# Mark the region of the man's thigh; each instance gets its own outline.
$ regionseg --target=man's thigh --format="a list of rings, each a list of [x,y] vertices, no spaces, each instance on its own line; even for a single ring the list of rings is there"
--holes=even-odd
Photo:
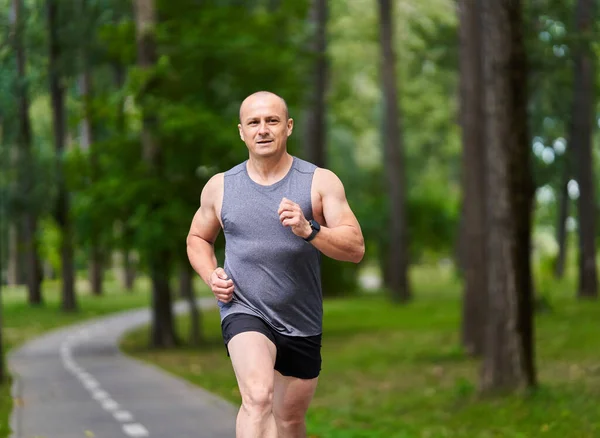
[[[303,379],[289,376],[285,376],[275,370],[274,377],[274,391],[273,410],[276,418],[288,421],[304,417],[314,396],[318,382],[318,377],[310,379]]]
[[[276,355],[276,348],[270,331],[264,322],[259,318],[252,315],[242,314],[232,314],[225,318],[222,324],[223,337],[226,344],[227,351],[231,359],[242,397],[248,396],[250,390],[255,396],[264,392],[270,393],[273,388],[273,371]]]
[[[273,371],[276,353],[276,348],[272,341],[260,332],[250,331],[237,334],[231,338],[228,344],[228,350],[241,394],[243,398],[252,393],[264,391],[270,392],[273,387]]]

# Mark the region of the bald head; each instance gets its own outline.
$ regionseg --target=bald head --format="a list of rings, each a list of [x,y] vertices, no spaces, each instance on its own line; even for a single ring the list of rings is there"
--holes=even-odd
[[[283,98],[274,93],[267,91],[258,91],[245,98],[240,107],[239,116],[241,122],[243,122],[244,113],[246,113],[249,109],[259,105],[267,105],[272,106],[274,110],[279,110],[283,111],[282,115],[286,120],[289,118],[289,114],[287,104]]]

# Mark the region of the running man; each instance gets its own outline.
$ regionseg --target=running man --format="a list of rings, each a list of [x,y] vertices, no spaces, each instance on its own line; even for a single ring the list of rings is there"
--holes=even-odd
[[[316,389],[321,368],[322,300],[320,262],[321,254],[337,260],[359,263],[364,255],[364,241],[360,226],[347,201],[343,184],[335,174],[289,154],[285,145],[294,128],[285,101],[273,93],[262,91],[248,96],[240,107],[239,135],[249,150],[249,159],[225,172],[214,175],[203,188],[200,198],[200,206],[193,219],[187,240],[187,253],[192,266],[214,293],[220,309],[223,339],[235,373],[242,400],[236,423],[237,438],[306,438],[305,416]],[[213,245],[222,228],[225,236],[225,258],[223,266],[219,267]]]

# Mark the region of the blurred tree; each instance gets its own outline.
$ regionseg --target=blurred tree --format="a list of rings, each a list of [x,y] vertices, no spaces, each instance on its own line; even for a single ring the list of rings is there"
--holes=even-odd
[[[35,305],[42,304],[41,282],[42,278],[38,249],[37,234],[37,221],[36,206],[32,204],[30,196],[35,183],[34,161],[32,153],[32,136],[29,112],[28,78],[26,70],[26,54],[23,39],[25,20],[23,8],[23,0],[13,0],[13,12],[14,28],[13,32],[14,44],[13,44],[17,67],[17,92],[19,119],[17,142],[19,150],[19,163],[18,167],[20,186],[19,191],[22,202],[22,219],[20,223],[23,233],[23,244],[25,255],[25,269],[29,303]]]
[[[389,282],[386,286],[391,290],[392,300],[396,302],[407,301],[411,299],[411,293],[408,275],[408,242],[406,218],[406,191],[404,167],[404,149],[401,126],[401,117],[398,98],[396,67],[396,58],[393,45],[393,8],[390,0],[378,0],[380,23],[381,67],[382,88],[385,106],[383,125],[384,125],[383,136],[385,156],[384,161],[387,180],[386,190],[389,194],[391,207],[388,213],[387,229],[389,233],[388,275],[386,277]]]
[[[313,30],[311,40],[311,52],[314,56],[314,65],[309,83],[308,94],[309,98],[307,104],[304,126],[303,140],[304,152],[307,160],[323,168],[327,166],[326,159],[326,100],[328,80],[327,41],[327,27],[328,7],[327,0],[312,0],[310,19],[310,26]]]
[[[187,259],[180,260],[179,269],[179,286],[180,296],[188,301],[190,321],[189,334],[189,344],[193,346],[197,346],[201,344],[204,339],[202,328],[202,316],[197,304],[193,279],[195,273]]]
[[[61,261],[62,295],[62,309],[66,311],[73,311],[77,309],[77,303],[75,289],[75,276],[72,220],[70,214],[70,195],[67,189],[63,166],[66,140],[65,97],[64,80],[61,73],[61,58],[63,50],[59,29],[60,23],[60,9],[58,0],[48,0],[46,4],[49,54],[48,62],[49,76],[49,84],[52,106],[53,126],[58,193],[54,214],[55,219],[61,230],[61,241],[60,245]]]
[[[152,72],[157,60],[156,33],[157,20],[154,0],[134,0],[138,65],[146,75],[146,80],[138,96],[141,106],[142,116],[141,141],[143,160],[147,168],[147,178],[151,181],[160,180],[164,172],[163,154],[156,131],[158,121],[156,111],[149,103],[153,86],[156,82]],[[172,258],[167,248],[157,243],[146,247],[146,255],[152,283],[152,304],[151,345],[155,347],[171,347],[179,343],[175,332],[172,305],[172,299],[169,280]],[[150,216],[164,208],[165,200],[159,192],[154,198],[149,206]],[[160,239],[166,236],[156,236]]]
[[[579,238],[579,275],[578,298],[598,298],[598,282],[596,260],[596,229],[597,201],[595,197],[592,144],[594,122],[596,114],[595,107],[595,95],[596,89],[595,82],[595,56],[592,48],[594,19],[596,8],[594,0],[578,0],[575,15],[576,27],[579,34],[574,49],[574,68],[573,109],[571,117],[571,124],[570,137],[575,156],[575,166],[580,195],[578,200]]]
[[[531,177],[527,114],[527,66],[523,35],[521,1],[500,0],[495,2],[483,2],[484,80],[485,87],[487,198],[487,255],[488,275],[487,280],[489,304],[481,381],[481,389],[485,391],[522,389],[536,384],[534,365],[532,283],[530,260],[531,220],[533,193],[533,182]]]
[[[89,184],[93,185],[99,178],[96,128],[94,118],[95,118],[93,104],[94,99],[92,61],[96,28],[96,9],[90,8],[89,0],[78,0],[78,7],[83,25],[80,31],[80,63],[78,85],[82,106],[83,114],[80,126],[80,146],[89,156]],[[101,227],[106,225],[95,216],[90,219],[89,260],[88,267],[91,290],[94,295],[101,295],[103,283],[103,267],[105,255],[100,243]]]
[[[487,316],[486,252],[485,193],[485,176],[486,172],[485,153],[485,119],[483,110],[485,89],[482,82],[481,4],[479,0],[462,0],[457,4],[460,22],[460,92],[461,112],[460,116],[463,140],[462,191],[461,252],[462,268],[464,276],[464,293],[462,323],[462,342],[468,354],[480,356],[483,352],[484,342],[484,329]]]

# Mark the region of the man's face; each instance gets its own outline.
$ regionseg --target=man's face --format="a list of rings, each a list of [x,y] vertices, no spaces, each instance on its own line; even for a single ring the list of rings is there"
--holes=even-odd
[[[276,154],[285,148],[288,136],[292,134],[293,120],[287,118],[287,113],[284,104],[281,99],[274,95],[260,95],[248,98],[242,105],[240,112],[240,117],[241,121],[238,126],[241,139],[245,142],[251,154],[263,157],[268,157]]]

